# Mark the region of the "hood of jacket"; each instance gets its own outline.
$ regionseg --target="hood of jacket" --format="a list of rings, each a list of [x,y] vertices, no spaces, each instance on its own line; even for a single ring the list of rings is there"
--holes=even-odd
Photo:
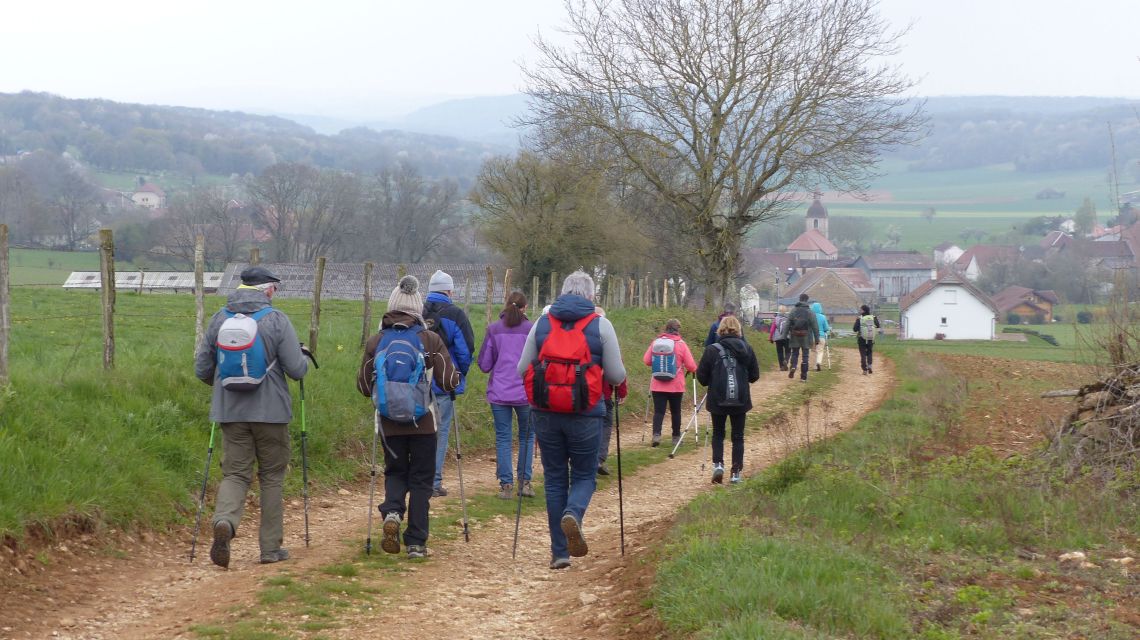
[[[260,310],[271,305],[269,298],[261,291],[251,288],[239,288],[228,296],[226,304],[226,309],[231,312],[238,313],[249,314]]]
[[[549,315],[554,318],[564,321],[577,321],[595,312],[595,307],[594,303],[581,296],[573,294],[563,294],[557,298],[550,308]]]
[[[730,351],[739,359],[746,358],[748,351],[748,346],[742,338],[735,336],[721,336],[716,343],[723,346]]]
[[[817,314],[822,314],[822,306],[820,302],[815,302],[810,305],[812,311]]]
[[[679,342],[683,340],[682,335],[675,333],[663,332],[656,337],[661,338],[667,338],[671,339],[676,342]]]
[[[421,319],[415,315],[402,311],[389,311],[382,316],[381,325],[381,329],[399,325],[410,327],[417,324],[422,324]]]

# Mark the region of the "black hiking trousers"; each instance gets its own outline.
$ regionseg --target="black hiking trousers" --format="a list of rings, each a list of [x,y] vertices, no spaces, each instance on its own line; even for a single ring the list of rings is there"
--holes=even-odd
[[[774,340],[779,366],[781,370],[785,370],[789,364],[790,355],[789,340],[785,338],[781,340]]]
[[[652,391],[654,409],[653,422],[653,435],[661,435],[667,405],[671,416],[671,435],[675,438],[680,436],[681,426],[681,407],[683,392],[670,392]]]
[[[808,376],[810,349],[806,347],[791,347],[790,352],[789,367],[793,373],[796,368],[800,368],[800,375],[801,379],[806,380]],[[798,361],[802,350],[802,364],[797,364],[797,359]]]
[[[731,437],[732,447],[731,456],[732,462],[730,472],[737,472],[743,470],[744,444],[744,435],[745,421],[747,412],[730,414],[710,414],[713,428],[712,435],[712,458],[713,464],[724,464],[724,441],[726,433],[726,419],[731,419]]]
[[[405,545],[426,545],[429,531],[429,501],[432,494],[435,471],[436,445],[436,433],[419,435],[389,436],[385,439],[385,465],[384,470],[385,500],[379,507],[382,517],[391,512],[397,512],[406,524],[403,539]]]
[[[866,341],[861,337],[857,340],[860,358],[861,369],[865,372],[872,369],[873,349],[873,341]]]

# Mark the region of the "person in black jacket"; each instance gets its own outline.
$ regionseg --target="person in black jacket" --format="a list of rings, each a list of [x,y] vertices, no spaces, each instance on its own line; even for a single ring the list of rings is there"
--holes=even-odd
[[[697,381],[708,388],[706,406],[711,416],[713,426],[712,443],[713,468],[712,483],[722,483],[724,472],[723,455],[726,421],[731,420],[732,457],[731,483],[740,483],[743,465],[745,420],[747,412],[752,408],[749,385],[759,379],[758,361],[752,348],[741,336],[741,327],[738,319],[729,316],[722,319],[717,332],[718,338],[715,344],[706,348],[696,371]],[[739,385],[737,397],[734,402],[725,382],[728,376],[723,364],[722,348],[724,354],[735,360],[735,377]],[[746,375],[748,384],[742,383]]]
[[[877,316],[872,315],[868,305],[862,305],[860,310],[862,315],[855,320],[853,327],[854,333],[858,336],[857,341],[860,357],[860,362],[863,375],[872,374],[873,347],[874,337],[881,325]],[[869,328],[865,331],[862,330],[863,320],[869,318],[873,321],[874,330]],[[865,338],[863,334],[869,334],[870,339]]]

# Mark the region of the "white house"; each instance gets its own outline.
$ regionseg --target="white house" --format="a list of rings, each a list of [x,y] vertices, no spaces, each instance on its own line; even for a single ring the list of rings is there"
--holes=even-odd
[[[994,340],[998,311],[993,302],[960,273],[950,270],[938,278],[924,283],[900,300],[900,339],[934,340],[939,334],[947,340]]]
[[[161,209],[166,207],[166,193],[159,187],[151,183],[146,183],[138,187],[131,196],[132,202],[137,206],[150,209]]]

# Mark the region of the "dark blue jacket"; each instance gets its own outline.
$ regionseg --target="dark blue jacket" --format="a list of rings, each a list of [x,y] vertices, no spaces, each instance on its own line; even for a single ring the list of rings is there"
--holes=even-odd
[[[440,292],[428,293],[424,308],[424,316],[431,314],[439,316],[444,342],[455,366],[461,374],[461,380],[455,391],[456,395],[464,393],[466,376],[472,363],[474,348],[474,335],[468,318],[461,308],[453,304],[448,296]],[[445,393],[433,381],[433,391],[437,394]]]

